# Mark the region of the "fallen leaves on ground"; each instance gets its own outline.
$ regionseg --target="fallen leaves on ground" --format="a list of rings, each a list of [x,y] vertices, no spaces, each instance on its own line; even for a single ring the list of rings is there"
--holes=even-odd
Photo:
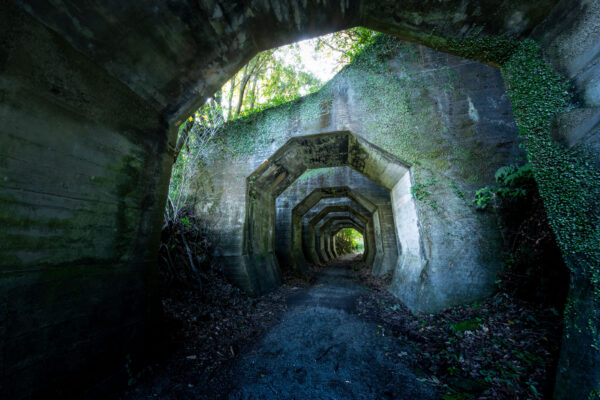
[[[360,315],[382,324],[387,331],[410,344],[415,351],[413,355],[396,355],[399,359],[412,364],[418,376],[440,387],[443,400],[478,399],[538,399],[551,397],[553,379],[560,341],[562,322],[557,311],[553,309],[545,309],[521,301],[501,292],[484,301],[470,305],[454,307],[440,313],[425,315],[415,315],[387,290],[389,280],[373,278],[365,269],[360,274],[362,282],[367,284],[369,289],[358,301],[357,307]]]

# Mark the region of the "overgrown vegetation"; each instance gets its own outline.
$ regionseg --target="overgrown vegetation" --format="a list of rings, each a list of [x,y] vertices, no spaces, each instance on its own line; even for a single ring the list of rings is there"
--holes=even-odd
[[[497,214],[509,251],[506,265],[497,282],[502,290],[525,300],[552,307],[560,312],[563,310],[568,288],[569,272],[565,264],[551,228],[533,176],[531,164],[527,163],[521,166],[511,165],[500,168],[495,175],[497,185],[483,188],[477,191],[473,204],[480,210],[491,210]]]
[[[437,386],[443,400],[495,399],[500,400],[551,398],[561,333],[556,327],[560,322],[559,313],[553,308],[525,302],[503,291],[484,301],[456,307],[435,314],[423,315],[412,314],[399,300],[389,293],[385,280],[372,277],[365,268],[361,272],[362,281],[367,283],[370,289],[357,301],[358,314],[379,324],[381,334],[396,337],[409,345],[412,350],[394,355],[400,363],[409,363],[421,380]]]
[[[268,138],[263,135],[247,136],[243,125],[250,121],[259,126],[279,122],[270,120],[262,111],[268,108],[283,105],[292,106],[292,101],[321,88],[323,83],[302,65],[302,58],[298,43],[259,53],[252,59],[183,124],[179,128],[169,192],[169,197],[173,214],[167,208],[166,221],[175,221],[178,217],[179,211],[184,208],[193,209],[195,205],[205,202],[210,188],[200,187],[194,184],[203,170],[206,158],[213,151],[219,152],[220,157],[237,157],[243,154],[248,154],[268,145]],[[351,61],[364,47],[372,42],[376,34],[370,30],[362,28],[355,28],[338,32],[309,41],[306,45],[314,47],[316,54],[329,57],[336,61],[335,68],[339,68]],[[224,138],[220,136],[225,123],[229,123],[229,127],[239,124],[239,136]]]
[[[214,96],[218,105],[222,108],[226,120],[249,116],[269,108],[287,103],[300,97],[317,91],[323,86],[324,82],[304,65],[303,55],[310,46],[321,60],[330,59],[333,63],[333,73],[343,66],[351,62],[355,56],[367,45],[371,43],[376,35],[374,31],[359,27],[337,32],[306,41],[301,44],[297,43],[261,52],[252,59],[219,90]]]
[[[352,228],[344,228],[335,234],[335,241],[336,251],[338,255],[351,254],[364,253],[364,242],[363,235],[356,230]]]
[[[565,314],[568,329],[587,329],[597,343],[600,320],[600,221],[598,202],[600,195],[600,171],[594,166],[591,156],[584,150],[564,147],[553,139],[551,132],[553,120],[557,114],[566,110],[573,99],[569,92],[569,84],[550,67],[542,58],[539,46],[532,39],[519,42],[503,37],[484,37],[474,36],[466,39],[446,41],[437,39],[433,43],[462,55],[501,65],[513,111],[541,197],[548,215],[548,219],[559,246],[570,270],[591,284],[594,295],[593,315],[588,315],[586,326],[577,326],[576,306],[570,298]]]

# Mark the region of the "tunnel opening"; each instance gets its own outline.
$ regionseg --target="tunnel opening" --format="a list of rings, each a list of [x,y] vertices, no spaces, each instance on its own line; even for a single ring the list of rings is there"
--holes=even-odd
[[[113,27],[124,22],[123,13],[116,12],[109,19],[97,14],[102,7],[93,12],[83,9],[48,12],[42,2],[26,6],[7,5],[6,19],[11,30],[14,21],[16,31],[7,37],[9,45],[4,48],[7,62],[3,65],[10,90],[2,94],[7,101],[4,115],[8,118],[7,129],[18,131],[20,135],[6,135],[7,154],[23,147],[22,159],[10,159],[3,166],[8,172],[4,179],[7,195],[2,200],[9,205],[6,219],[16,226],[6,237],[17,239],[7,258],[11,266],[3,283],[11,295],[6,298],[30,299],[26,304],[11,300],[4,304],[4,317],[10,329],[5,348],[36,348],[30,352],[21,351],[9,352],[7,372],[2,376],[2,382],[11,382],[26,362],[29,371],[14,390],[21,397],[33,391],[28,382],[39,381],[42,388],[50,387],[56,376],[70,377],[79,364],[77,355],[88,354],[88,364],[110,358],[116,359],[137,340],[151,321],[155,292],[154,259],[166,186],[168,182],[167,162],[173,156],[171,146],[164,138],[166,121],[177,121],[200,102],[258,48],[266,48],[277,42],[284,42],[304,32],[316,33],[298,18],[295,22],[299,28],[274,39],[247,40],[246,32],[264,24],[251,23],[251,28],[232,29],[225,20],[239,21],[244,19],[229,19],[227,13],[236,13],[243,8],[223,10],[221,5],[209,4],[217,8],[198,15],[212,15],[211,23],[200,23],[194,26],[215,30],[207,35],[206,47],[198,45],[197,37],[172,42],[180,45],[189,44],[188,49],[203,47],[199,54],[210,53],[210,57],[171,57],[167,62],[154,62],[168,46],[154,46],[151,42],[172,38],[161,30],[156,30],[162,37],[149,31],[135,37],[150,40],[140,47],[132,40],[124,46],[106,47],[122,38]],[[472,295],[457,290],[453,297],[446,293],[460,286],[468,287],[480,275],[487,283],[491,274],[488,270],[469,274],[457,268],[456,257],[442,267],[434,262],[444,256],[452,257],[451,251],[439,251],[436,244],[462,240],[458,235],[445,237],[446,233],[428,219],[417,220],[417,225],[427,236],[414,247],[423,250],[412,255],[422,257],[429,268],[409,268],[411,257],[405,254],[410,247],[411,235],[404,235],[400,226],[395,240],[405,240],[410,246],[398,244],[397,250],[404,261],[399,268],[398,282],[405,283],[406,302],[414,309],[431,310],[473,299]],[[230,260],[228,272],[234,272],[234,259],[253,262],[270,257],[246,245],[236,232],[246,221],[244,213],[228,205],[230,213],[214,237],[220,240],[228,235],[234,238],[214,252],[219,260]],[[419,181],[413,181],[408,192],[418,198],[424,214],[443,208],[435,191],[436,181],[423,173],[413,159],[408,158]],[[388,19],[385,11],[378,15],[373,10],[377,7],[365,7],[364,22],[378,28],[400,29],[410,37],[427,42],[424,35],[433,31],[429,22],[423,24],[421,37],[412,28],[398,27],[402,17]],[[535,19],[523,21],[523,10],[506,19],[517,34],[530,31],[543,16],[541,11]],[[462,98],[454,105],[468,104],[471,120],[461,126],[479,128],[480,101],[475,96]],[[333,118],[324,111],[312,132],[338,131],[352,124],[329,124]],[[51,299],[47,315],[49,320],[32,322],[15,316],[40,314],[40,293],[45,293],[43,300]],[[334,18],[338,27],[356,25],[361,19],[354,16],[355,8],[345,10],[343,1],[341,15],[347,12],[353,17]],[[437,290],[442,282],[453,289],[439,294],[421,294],[433,277],[438,280]],[[263,276],[241,269],[238,280],[251,282],[250,286],[260,286]],[[441,31],[449,35],[454,32],[464,35],[464,15]],[[61,334],[61,324],[73,323],[73,332],[81,332],[82,339],[76,343],[67,335]],[[31,162],[33,179],[21,179],[20,172],[29,160],[49,162],[42,165]],[[23,100],[31,95],[35,119],[24,117]],[[66,359],[59,364],[53,377],[42,372],[48,361]],[[494,248],[488,248],[475,236],[472,247],[483,247],[488,258],[494,258]],[[460,155],[452,154],[447,158],[468,164],[470,148]],[[446,181],[443,190],[460,194],[464,187]],[[80,173],[81,149],[89,150],[85,173]],[[477,227],[477,218],[454,218],[450,215],[452,223],[461,221]],[[303,122],[287,121],[280,125],[293,132]],[[319,241],[313,245],[319,252],[316,257],[324,257],[328,251],[326,235],[322,254]],[[439,270],[451,270],[455,279],[436,278]],[[52,353],[46,354],[47,338],[58,338]],[[380,126],[404,126],[413,121],[386,121]],[[206,213],[214,213],[214,198],[202,204]],[[168,23],[195,20],[190,12],[189,18],[175,15]],[[166,14],[189,11],[187,7],[172,7],[172,10],[161,9]],[[436,147],[432,152],[442,154],[457,146],[453,144],[445,148]],[[45,149],[43,157],[27,147],[32,145]],[[187,70],[182,81],[174,80],[171,75]],[[28,63],[34,73],[23,73],[22,62]],[[365,137],[377,144],[365,131],[356,130],[358,137]],[[444,97],[432,94],[442,111]],[[419,104],[394,103],[398,110]],[[282,21],[281,7],[274,7],[278,22]],[[340,91],[352,99],[352,90],[342,87]],[[259,143],[270,150],[270,143],[282,144],[274,140]],[[319,103],[319,110],[328,110],[328,101]],[[283,30],[295,25],[287,22],[277,26]],[[114,351],[104,352],[103,344],[111,344]],[[73,298],[87,300],[75,308]],[[212,41],[213,33],[229,35]],[[195,32],[200,30],[173,29],[172,32]],[[498,149],[510,146],[500,138]],[[55,156],[55,149],[65,149],[60,158]],[[464,258],[482,261],[469,252]],[[581,304],[587,305],[588,296],[584,291]],[[467,136],[476,137],[481,133],[474,129]],[[457,177],[452,168],[447,168],[448,176]],[[76,249],[69,246],[75,242],[84,244]],[[436,237],[428,234],[439,230],[443,232]],[[41,125],[49,134],[39,135]],[[95,45],[90,45],[91,35],[96,36]],[[121,113],[132,105],[133,113]],[[80,26],[90,26],[83,35]],[[440,159],[440,169],[449,166]],[[99,273],[103,275],[101,283],[95,279]],[[319,29],[333,30],[333,24]],[[189,220],[181,220],[182,226],[188,226]],[[427,53],[420,48],[418,58]],[[11,217],[20,213],[22,221]],[[104,316],[96,325],[96,315]],[[416,143],[406,139],[409,148]],[[109,55],[118,48],[116,58]],[[270,289],[264,286],[254,293]],[[521,27],[516,26],[514,21],[522,21]],[[20,43],[21,38],[33,39]],[[444,18],[432,18],[443,23]],[[24,354],[30,358],[21,362]],[[318,12],[307,20],[313,21]],[[255,15],[248,8],[247,15]],[[501,96],[487,96],[497,100]],[[434,133],[443,135],[444,129]],[[245,169],[242,180],[248,176]],[[276,260],[280,255],[275,248]],[[37,60],[30,55],[40,55]],[[37,91],[41,96],[32,96]],[[90,314],[90,309],[99,311]]]
[[[331,241],[333,251],[335,258],[338,258],[345,255],[358,256],[362,256],[365,251],[365,243],[362,232],[352,227],[343,227],[338,231],[333,233],[329,240]]]
[[[353,216],[338,216],[338,218],[354,219],[356,223],[369,229],[372,245],[366,253],[375,273],[394,271],[399,265],[403,268],[421,268],[423,257],[420,249],[419,230],[414,203],[410,189],[410,174],[408,165],[381,149],[347,131],[341,131],[291,138],[246,179],[246,216],[244,228],[242,264],[243,274],[238,270],[232,275],[234,279],[240,275],[260,278],[260,285],[256,285],[257,279],[237,280],[240,286],[252,293],[259,293],[279,283],[280,269],[276,250],[277,216],[277,198],[308,170],[348,166],[389,192],[392,215],[386,214],[386,226],[394,226],[393,230],[388,230],[376,240],[374,222],[369,220],[368,214],[376,213],[377,209],[364,210],[362,215],[354,209],[336,209],[326,207],[310,219],[308,224],[306,245],[302,244],[304,235],[300,227],[302,219],[323,197],[337,199],[348,196],[349,191],[343,190],[337,195],[334,189],[318,188],[295,205],[292,211],[291,247],[283,251],[291,254],[280,258],[289,259],[291,268],[302,270],[306,268],[306,260],[314,264],[325,264],[331,257],[327,235],[323,235],[335,221],[334,212],[351,212]],[[393,244],[388,257],[382,246],[384,242]],[[359,193],[354,199],[369,197]],[[368,206],[368,201],[358,200]],[[302,248],[309,248],[305,255]],[[393,202],[393,198],[404,200]],[[377,216],[376,221],[383,223]]]
[[[342,182],[331,179],[326,183],[323,179],[312,182],[303,181],[303,177],[310,176],[319,178],[327,175],[331,177],[331,170],[338,168],[349,169],[360,174],[365,169],[361,152],[344,143],[328,136],[345,135],[344,131],[328,131],[328,116],[324,112],[319,121],[321,129],[318,134],[312,135],[295,127],[296,121],[288,122],[293,128],[292,138],[283,144],[277,140],[266,142],[264,151],[255,151],[259,155],[250,161],[255,164],[258,157],[263,163],[245,177],[245,192],[241,248],[241,257],[237,254],[217,255],[226,261],[228,278],[254,296],[269,292],[281,282],[282,270],[305,270],[312,265],[331,267],[346,254],[336,246],[336,238],[341,231],[353,231],[363,239],[363,253],[357,255],[372,275],[392,273],[409,282],[407,291],[415,291],[417,285],[425,286],[420,280],[429,272],[417,266],[419,261],[426,266],[431,249],[423,249],[421,238],[402,223],[413,221],[419,230],[423,223],[412,214],[394,206],[413,201],[415,196],[435,210],[436,204],[427,198],[432,181],[421,181],[415,186],[408,163],[405,180],[398,186],[403,177],[392,183],[377,181],[388,196],[394,229],[392,236],[380,227],[378,233],[375,226],[382,223],[381,209],[373,204],[363,190],[344,186],[357,178]],[[377,146],[365,140],[363,136],[349,131],[348,142],[357,141],[367,148],[376,149],[373,153],[377,155]],[[388,265],[383,259],[391,254],[382,245],[391,239],[395,242],[396,260]],[[324,163],[321,154],[326,154],[334,160]],[[358,157],[351,162],[346,154],[352,153]],[[387,171],[385,161],[377,172]],[[320,103],[319,107],[323,110],[332,105]],[[422,249],[405,255],[407,249]],[[297,191],[293,200],[288,192]],[[459,331],[462,323],[471,321],[457,321]],[[324,149],[314,151],[310,149],[319,146]],[[376,266],[392,265],[379,270]],[[362,174],[368,181],[373,171],[368,175]],[[317,145],[311,142],[318,135]],[[449,185],[458,192],[455,183]],[[399,161],[390,155],[393,163]],[[307,139],[301,144],[299,137]],[[444,241],[438,237],[433,241]],[[242,263],[234,265],[241,258]],[[419,278],[410,281],[411,276]]]

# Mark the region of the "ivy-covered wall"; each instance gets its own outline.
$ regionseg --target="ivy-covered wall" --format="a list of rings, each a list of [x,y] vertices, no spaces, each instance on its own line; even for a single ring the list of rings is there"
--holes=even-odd
[[[199,208],[218,243],[217,256],[237,258],[244,254],[243,241],[244,223],[262,223],[257,220],[246,222],[246,178],[292,137],[345,130],[368,141],[410,167],[412,179],[412,198],[416,197],[421,254],[419,268],[398,264],[394,273],[392,291],[417,311],[431,311],[480,298],[493,291],[495,275],[503,263],[503,245],[493,216],[476,212],[469,202],[477,189],[492,182],[494,173],[500,166],[514,162],[523,155],[518,145],[517,133],[500,72],[496,68],[383,36],[319,91],[296,101],[229,124],[205,160],[206,170],[197,188],[209,188],[213,194]],[[401,203],[405,197],[392,198]]]
[[[430,46],[500,66],[528,161],[532,164],[535,178],[558,243],[571,272],[571,288],[565,311],[565,332],[556,390],[556,398],[596,398],[600,381],[599,357],[600,353],[600,159],[600,130],[595,122],[600,112],[597,107],[600,102],[595,96],[598,83],[589,77],[589,70],[597,70],[598,55],[587,34],[581,40],[582,44],[574,45],[575,35],[586,31],[593,37],[598,37],[598,22],[592,16],[600,16],[600,6],[582,3],[559,6],[550,19],[557,23],[560,16],[565,17],[567,7],[583,7],[592,15],[585,17],[571,12],[565,24],[566,32],[547,32],[542,25],[536,35],[549,51],[545,54],[539,44],[530,39],[519,41],[504,37],[486,37],[474,35],[459,39],[430,38]],[[568,49],[575,60],[565,60],[565,43],[570,43],[576,49]],[[569,81],[559,70],[573,78]],[[573,393],[573,386],[577,386],[577,394]]]

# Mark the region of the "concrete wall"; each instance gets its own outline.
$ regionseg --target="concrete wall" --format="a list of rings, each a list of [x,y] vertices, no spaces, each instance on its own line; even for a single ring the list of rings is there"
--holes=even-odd
[[[291,138],[305,137],[329,150],[324,153],[335,159],[340,143],[326,139],[315,139],[314,134],[347,130],[362,141],[368,155],[349,153],[349,159],[362,173],[391,190],[396,216],[385,215],[381,222],[396,231],[395,235],[384,235],[384,240],[394,242],[402,256],[395,268],[392,291],[415,311],[434,311],[456,304],[473,301],[490,294],[494,287],[495,274],[503,264],[503,248],[494,217],[476,212],[469,204],[475,190],[493,182],[493,175],[498,167],[514,162],[521,155],[510,107],[499,71],[491,67],[407,43],[399,43],[387,61],[377,70],[367,69],[358,64],[347,67],[321,90],[294,103],[262,112],[245,121],[230,123],[205,161],[207,167],[199,186],[211,185],[211,191],[219,194],[198,208],[213,236],[218,238],[218,255],[244,256],[244,233],[250,224],[262,227],[253,235],[268,247],[271,240],[286,242],[287,238],[277,239],[276,216],[281,216],[301,198],[311,191],[319,178],[295,181],[293,191],[279,191],[278,206],[261,212],[254,204],[251,218],[247,214],[247,191],[263,193],[276,185],[288,185],[296,179],[295,165],[304,165],[304,157],[321,160],[322,154],[316,150],[306,151],[302,141],[289,142]],[[403,179],[391,178],[394,164],[400,167],[404,163],[410,165],[410,174]],[[222,157],[224,150],[233,153],[235,157]],[[280,226],[280,234],[286,235],[287,228]]]
[[[23,398],[35,391],[64,386],[62,380],[85,385],[88,379],[73,379],[74,370],[91,379],[95,370],[102,376],[105,364],[118,364],[134,347],[128,338],[139,333],[146,296],[150,295],[157,236],[170,166],[165,156],[169,133],[257,51],[304,37],[359,25],[387,31],[412,40],[426,42],[432,32],[447,37],[461,36],[475,26],[485,34],[513,33],[518,38],[526,37],[554,6],[554,14],[533,33],[541,40],[553,64],[575,80],[581,104],[559,118],[556,136],[571,146],[587,145],[598,155],[597,48],[598,5],[594,0],[503,1],[501,7],[492,0],[327,2],[265,1],[183,1],[147,4],[143,2],[89,1],[83,5],[77,1],[0,0],[0,109],[2,125],[0,168],[5,182],[0,185],[3,219],[0,323],[2,392],[13,398]],[[558,398],[585,397],[591,388],[597,388],[599,359],[592,356],[589,337],[577,343],[567,340],[563,356],[563,371],[574,371],[572,377],[562,382]],[[486,103],[492,109],[498,96],[481,97],[470,106],[462,94],[455,103],[439,96],[439,109],[481,115]],[[586,288],[579,288],[571,293],[581,306],[580,315],[593,315],[588,308],[595,306]],[[233,232],[244,220],[234,205],[222,217]],[[426,205],[418,208],[423,230],[432,229]],[[472,93],[476,84],[485,82],[474,73],[461,86]],[[487,163],[480,159],[487,172],[507,157]],[[456,166],[474,156],[455,157]],[[439,134],[445,143],[453,143],[451,136]],[[269,143],[260,143],[270,155]],[[479,129],[473,140],[481,140]],[[445,196],[452,198],[453,186]]]
[[[91,365],[100,376],[107,370],[117,371],[126,363],[125,354],[135,355],[152,329],[148,316],[151,312],[155,270],[156,222],[160,222],[168,176],[166,125],[152,107],[38,21],[3,2],[0,23],[0,192],[0,384],[3,398],[17,399],[44,391],[49,398],[68,397],[70,392],[87,386],[97,378],[86,369]]]

